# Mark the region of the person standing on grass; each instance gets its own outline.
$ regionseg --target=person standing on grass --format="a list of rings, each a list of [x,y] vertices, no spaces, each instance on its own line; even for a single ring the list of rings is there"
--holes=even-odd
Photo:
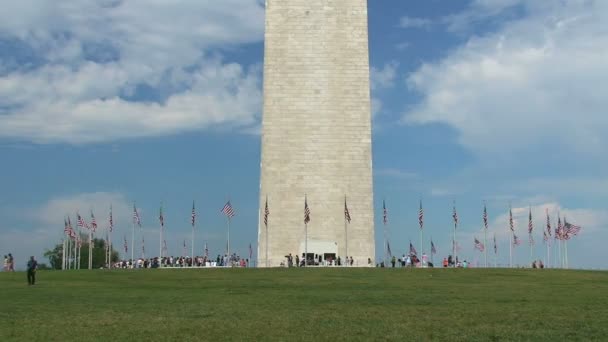
[[[8,256],[8,271],[10,271],[14,272],[14,259],[11,253],[9,253]]]
[[[35,277],[37,266],[37,262],[34,257],[35,256],[31,256],[30,259],[27,264],[27,275],[28,285],[35,285]]]

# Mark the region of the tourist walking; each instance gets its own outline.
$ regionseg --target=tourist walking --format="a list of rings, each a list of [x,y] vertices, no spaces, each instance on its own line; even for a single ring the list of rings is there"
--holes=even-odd
[[[35,278],[37,267],[37,262],[34,257],[35,256],[31,256],[30,259],[27,264],[27,275],[28,285],[35,285]]]

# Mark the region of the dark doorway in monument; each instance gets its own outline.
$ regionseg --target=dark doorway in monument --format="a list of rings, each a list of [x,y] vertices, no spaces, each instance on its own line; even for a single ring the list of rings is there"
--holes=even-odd
[[[336,254],[334,253],[324,253],[323,257],[326,264],[329,265],[333,265],[335,262],[336,258]]]

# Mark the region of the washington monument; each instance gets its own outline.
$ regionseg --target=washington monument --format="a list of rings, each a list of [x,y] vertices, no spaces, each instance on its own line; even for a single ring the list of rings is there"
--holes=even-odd
[[[375,260],[371,134],[371,126],[367,10],[367,0],[266,0],[264,76],[264,95],[261,154],[260,211],[258,238],[258,263],[260,267],[279,266],[289,254],[300,259],[308,252],[309,263],[341,259],[343,264],[346,256],[353,258],[353,266],[365,266]],[[310,221],[305,224],[305,198],[310,212]],[[351,220],[347,221],[346,206]],[[269,215],[265,215],[267,202]]]

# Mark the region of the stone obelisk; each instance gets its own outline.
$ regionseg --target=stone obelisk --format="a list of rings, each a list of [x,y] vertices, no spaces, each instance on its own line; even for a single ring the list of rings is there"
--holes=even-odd
[[[354,266],[368,266],[368,258],[375,262],[370,99],[367,7],[367,0],[266,0],[264,71],[264,103],[263,110],[260,197],[260,213],[258,239],[258,267],[277,266],[287,262],[286,255],[303,257],[305,251],[318,262],[320,256],[322,264],[340,257],[343,265],[346,256],[353,258]],[[310,223],[304,224],[304,208],[305,196],[310,210]],[[345,204],[348,208],[351,219],[350,224],[345,217]],[[265,225],[265,207],[267,200],[269,214]]]

